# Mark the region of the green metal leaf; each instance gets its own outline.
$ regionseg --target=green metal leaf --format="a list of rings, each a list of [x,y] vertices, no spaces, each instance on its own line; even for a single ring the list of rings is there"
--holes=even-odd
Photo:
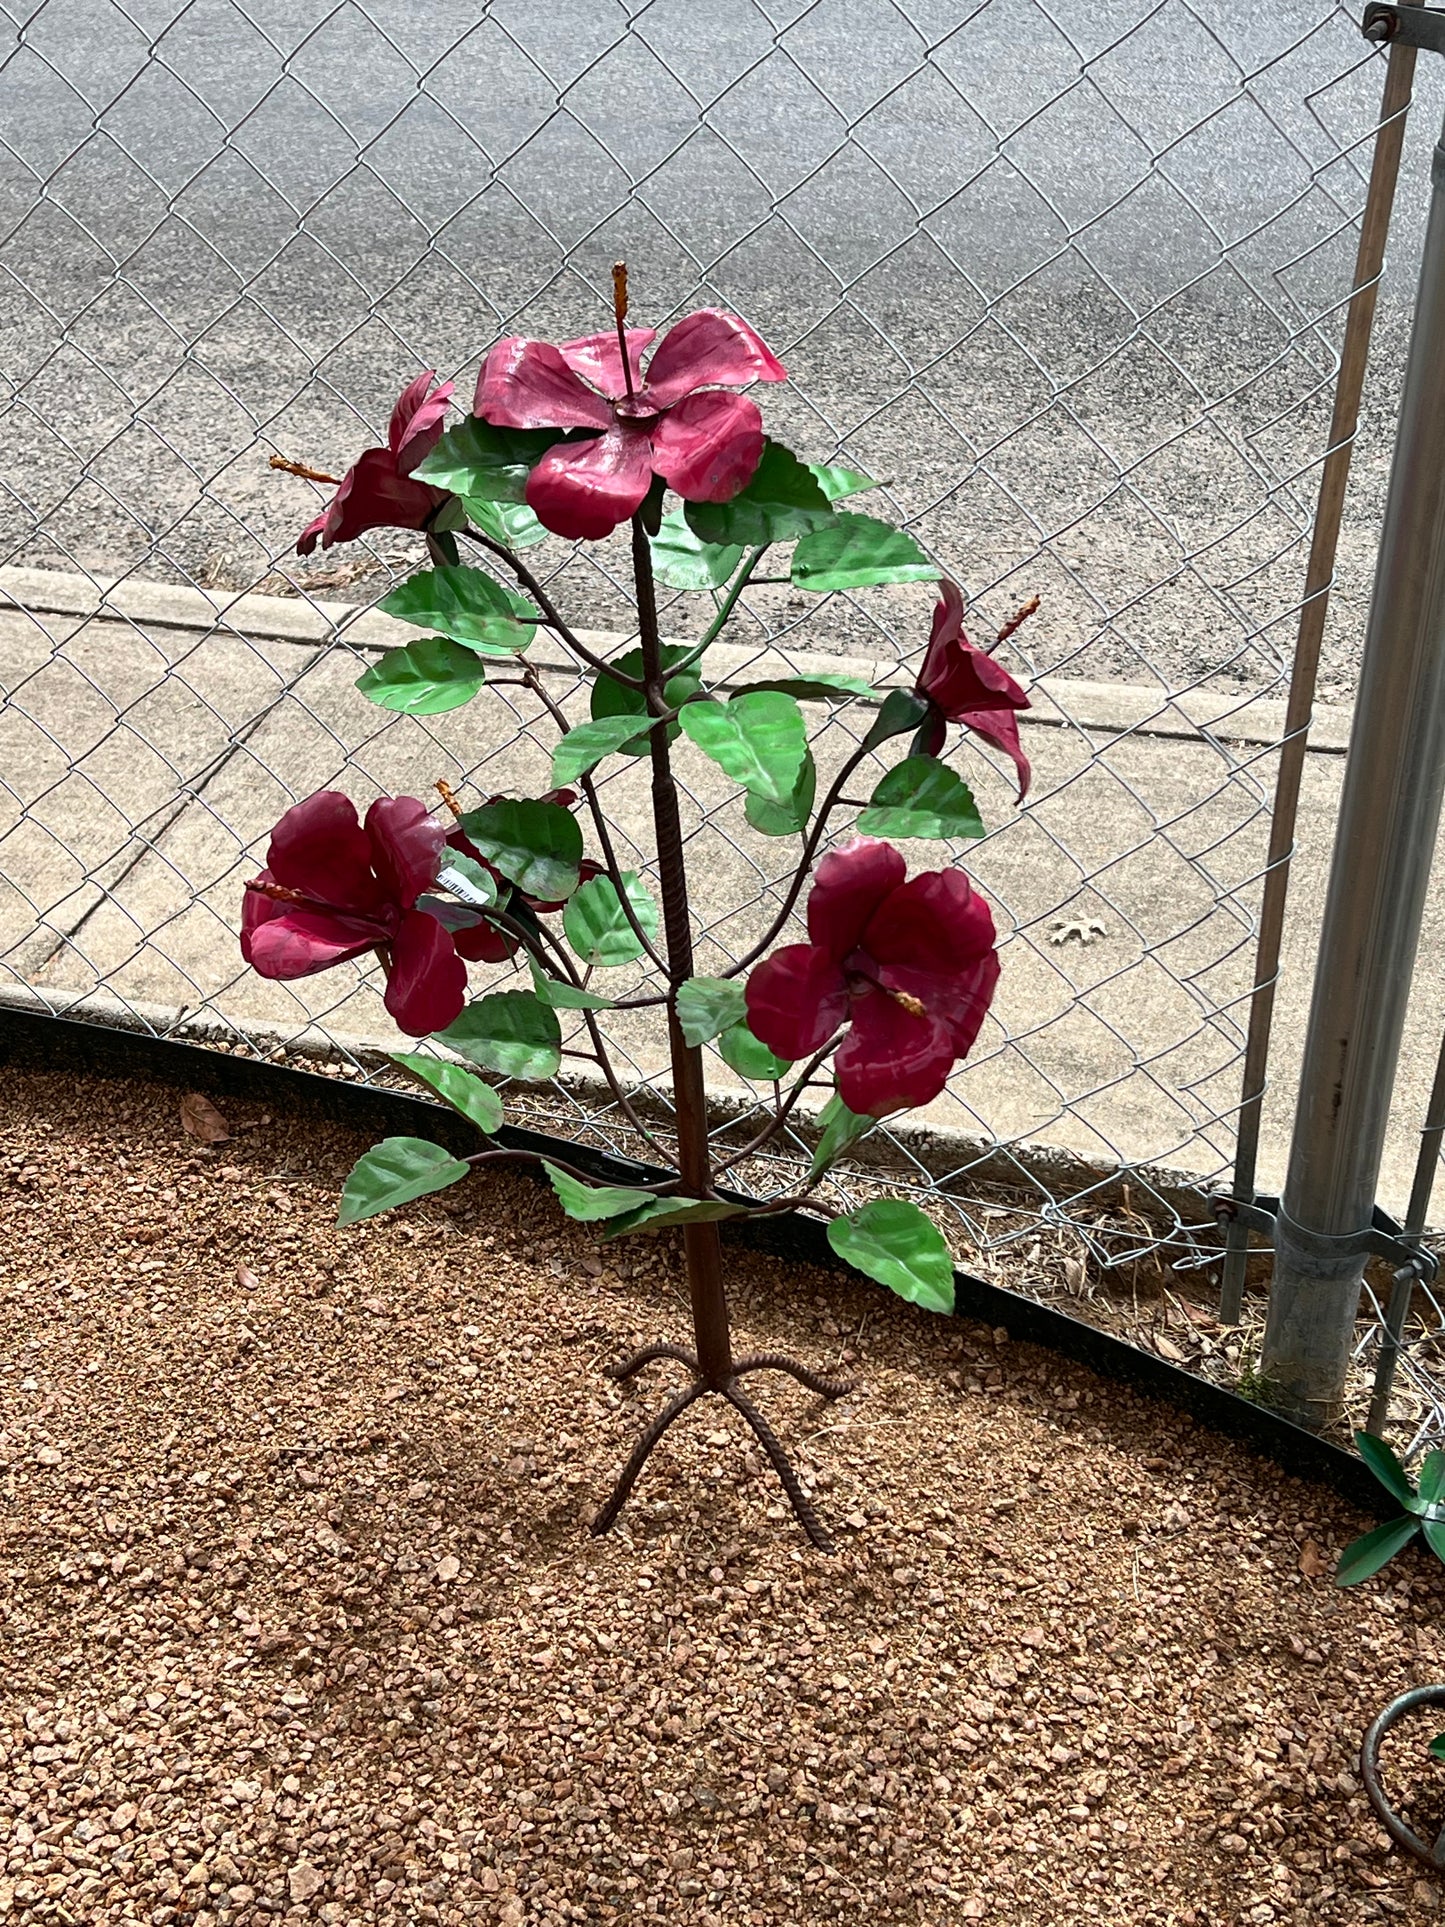
[[[529,472],[549,448],[567,437],[557,430],[519,430],[494,427],[470,415],[446,431],[414,472],[417,479],[479,502],[522,503]]]
[[[652,1202],[652,1194],[634,1189],[586,1184],[544,1159],[542,1165],[567,1215],[578,1222],[596,1222],[634,1211]]]
[[[737,544],[749,546],[795,539],[827,525],[836,514],[816,476],[786,448],[771,439],[765,441],[760,463],[748,486],[726,503],[688,502],[684,511],[689,526],[705,542],[718,545]]]
[[[408,1070],[435,1091],[456,1110],[475,1124],[485,1134],[493,1134],[502,1127],[504,1115],[502,1101],[493,1088],[471,1072],[422,1053],[392,1053],[392,1061]]]
[[[816,594],[878,584],[937,581],[939,566],[928,559],[913,536],[873,517],[840,511],[833,522],[800,540],[793,554],[791,577],[794,586]]]
[[[465,513],[478,530],[514,551],[532,547],[546,538],[549,532],[525,502],[493,502],[474,497],[462,497],[462,505]]]
[[[1377,1528],[1354,1541],[1342,1553],[1336,1569],[1336,1585],[1344,1587],[1361,1582],[1378,1571],[1413,1538],[1419,1527],[1419,1520],[1406,1515]]]
[[[940,1231],[915,1204],[900,1200],[884,1199],[872,1201],[851,1214],[830,1221],[826,1232],[833,1250],[848,1263],[908,1301],[943,1315],[954,1310],[954,1282],[952,1258]]]
[[[1367,1432],[1358,1431],[1353,1435],[1356,1449],[1376,1478],[1403,1505],[1407,1506],[1417,1497],[1415,1488],[1398,1456],[1386,1442]]]
[[[1445,1734],[1441,1734],[1434,1737],[1430,1742],[1428,1748],[1429,1753],[1434,1757],[1441,1760],[1445,1760]]]
[[[624,1236],[633,1231],[697,1222],[716,1222],[746,1214],[746,1207],[717,1200],[694,1200],[672,1197],[668,1198],[654,1198],[634,1212],[612,1219],[605,1228],[604,1236],[608,1239]]]
[[[874,479],[860,472],[845,467],[808,464],[809,472],[814,476],[827,499],[834,502],[878,486]]]
[[[485,685],[485,670],[476,652],[442,636],[430,636],[388,651],[359,676],[354,686],[374,704],[399,713],[438,714],[457,708],[471,700]]]
[[[927,701],[911,690],[894,689],[885,697],[877,717],[864,738],[863,747],[869,749],[876,748],[897,735],[914,731],[928,718],[930,706]]]
[[[823,1130],[809,1170],[810,1181],[816,1179],[852,1144],[868,1132],[879,1121],[871,1116],[853,1113],[836,1093],[824,1107],[818,1118]]]
[[[448,848],[445,852],[437,879],[439,885],[449,890],[462,902],[474,908],[491,908],[499,901],[495,877],[471,856]]]
[[[396,619],[437,630],[485,656],[509,656],[525,650],[533,640],[537,613],[525,600],[505,588],[483,570],[462,566],[445,566],[419,572],[397,586],[377,607]],[[532,621],[520,621],[518,616],[531,616]]]
[[[768,691],[778,691],[789,695],[800,701],[822,701],[840,703],[875,693],[872,685],[863,679],[839,674],[819,674],[808,676],[782,677],[760,680],[741,685],[734,691],[735,695]]]
[[[685,1041],[692,1046],[701,1046],[725,1030],[745,1021],[745,989],[739,981],[705,976],[696,976],[679,985],[674,1004]]]
[[[435,1143],[407,1136],[389,1137],[363,1155],[350,1171],[342,1191],[337,1222],[348,1225],[447,1187],[469,1175],[471,1167]]]
[[[929,756],[909,757],[886,774],[875,789],[869,803],[856,822],[861,834],[885,838],[977,838],[985,831],[970,789],[950,767]]]
[[[554,748],[552,760],[552,784],[557,787],[566,786],[591,770],[608,755],[616,753],[638,737],[636,718],[626,713],[606,716],[572,727]],[[646,735],[642,739],[645,748]]]
[[[810,749],[806,753],[792,792],[784,803],[775,803],[751,791],[745,794],[744,811],[747,822],[760,833],[773,836],[800,834],[806,830],[816,797],[817,773],[815,762]]]
[[[459,825],[484,858],[529,895],[544,903],[567,899],[576,887],[583,850],[582,832],[572,812],[557,804],[529,799],[506,799],[465,813]]]
[[[684,591],[713,589],[724,585],[737,570],[744,553],[742,546],[730,544],[719,545],[703,541],[688,524],[682,508],[676,508],[664,516],[657,534],[651,538],[653,569],[658,580],[669,587]]]
[[[648,712],[643,693],[599,674],[593,683],[589,711],[594,721],[616,716],[629,716],[639,719],[639,728],[634,738],[620,748],[620,753],[637,756],[649,754],[649,738],[646,723]],[[644,671],[641,648],[635,648],[613,659],[613,666],[626,675],[641,677]],[[661,645],[660,659],[664,669],[668,671],[692,653],[688,645]],[[674,741],[679,733],[677,723],[671,723],[667,730],[668,742]]]
[[[567,941],[584,964],[613,968],[633,961],[645,953],[609,876],[597,876],[584,883],[567,904],[563,920]],[[658,907],[635,872],[624,872],[620,878],[639,925],[650,940],[655,939],[659,928]]]
[[[535,957],[529,955],[528,959],[535,991],[540,1000],[550,1008],[561,1009],[603,1010],[615,1008],[615,1000],[546,975],[540,968]]]
[[[775,691],[735,696],[725,704],[709,698],[687,704],[678,718],[685,734],[734,781],[766,801],[781,804],[789,802],[808,753],[806,723],[795,699]]]
[[[791,1061],[778,1057],[754,1035],[745,1023],[738,1023],[723,1031],[718,1038],[718,1048],[725,1062],[740,1076],[751,1081],[777,1081],[791,1068]]]
[[[490,995],[471,1003],[445,1031],[437,1033],[438,1040],[486,1069],[527,1081],[544,1081],[555,1076],[560,1066],[561,1029],[555,1013],[530,991],[508,991]]]
[[[1427,1453],[1421,1467],[1418,1482],[1418,1495],[1423,1504],[1435,1506],[1445,1502],[1445,1451],[1437,1448]]]

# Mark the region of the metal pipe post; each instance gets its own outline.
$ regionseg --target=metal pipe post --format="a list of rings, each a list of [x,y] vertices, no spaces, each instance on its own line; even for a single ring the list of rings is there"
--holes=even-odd
[[[1445,783],[1445,143],[1434,152],[1432,200],[1321,938],[1287,1180],[1275,1232],[1275,1266],[1260,1372],[1280,1408],[1316,1428],[1331,1422],[1341,1403],[1364,1267],[1362,1236],[1371,1225],[1383,1145]]]

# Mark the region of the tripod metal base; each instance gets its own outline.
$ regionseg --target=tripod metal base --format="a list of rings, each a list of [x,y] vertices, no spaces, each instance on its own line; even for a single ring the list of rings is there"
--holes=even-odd
[[[701,1375],[695,1355],[673,1344],[658,1344],[644,1348],[608,1373],[623,1383],[646,1365],[665,1358],[681,1363],[693,1374],[692,1381],[656,1414],[638,1440],[609,1497],[591,1524],[592,1536],[603,1536],[614,1524],[654,1448],[671,1425],[698,1399],[711,1393],[727,1400],[743,1417],[762,1446],[781,1483],[796,1516],[814,1547],[831,1555],[835,1549],[769,1422],[742,1390],[739,1383],[745,1374],[762,1370],[784,1371],[817,1395],[829,1401],[845,1396],[852,1388],[850,1384],[821,1377],[782,1354],[755,1354],[734,1362],[728,1378],[714,1385]]]

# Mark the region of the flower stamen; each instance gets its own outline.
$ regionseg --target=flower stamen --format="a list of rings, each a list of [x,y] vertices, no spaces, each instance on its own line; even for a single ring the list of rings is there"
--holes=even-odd
[[[614,312],[622,363],[622,368],[627,398],[633,401],[635,394],[625,324],[629,306],[628,293],[628,270],[625,262],[617,262],[612,269]]]
[[[273,469],[313,482],[326,485],[339,486],[342,479],[299,462],[292,461],[279,455],[274,454],[269,457],[269,466]]]
[[[995,639],[995,646],[1007,641],[1040,606],[1042,598],[1036,593],[1017,609],[999,631]]]
[[[891,999],[913,1017],[922,1018],[927,1015],[926,1007],[921,1000],[912,994],[885,986],[880,986]]]
[[[274,882],[255,879],[247,882],[245,886],[246,890],[278,902],[299,904],[311,906],[312,902],[303,892]]]

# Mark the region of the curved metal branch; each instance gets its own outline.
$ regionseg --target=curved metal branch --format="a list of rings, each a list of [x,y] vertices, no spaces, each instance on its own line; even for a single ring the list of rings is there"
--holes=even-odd
[[[653,1449],[673,1422],[709,1388],[699,1379],[678,1394],[659,1412],[640,1437],[610,1496],[593,1520],[591,1530],[592,1536],[603,1536],[615,1522]]]
[[[554,630],[573,653],[597,672],[638,691],[643,687],[642,681],[619,671],[585,646],[566,622],[535,575],[512,550],[477,530],[468,527],[456,531],[480,545],[504,562],[541,610],[548,626]]]

